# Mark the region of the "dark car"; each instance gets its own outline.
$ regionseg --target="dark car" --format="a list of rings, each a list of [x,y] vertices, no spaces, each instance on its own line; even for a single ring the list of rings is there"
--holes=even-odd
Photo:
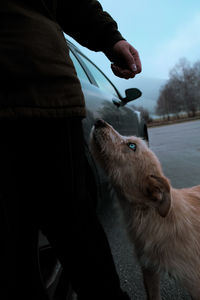
[[[71,42],[67,41],[70,51],[70,55],[75,67],[78,77],[80,81],[85,98],[87,113],[87,117],[83,121],[83,126],[85,138],[85,150],[90,165],[94,173],[96,182],[95,187],[98,187],[92,192],[97,193],[98,205],[101,205],[105,200],[109,201],[110,194],[108,192],[109,183],[102,171],[95,163],[91,155],[89,148],[89,137],[91,129],[96,119],[100,118],[103,119],[112,125],[121,135],[133,135],[141,137],[148,142],[148,136],[147,127],[139,112],[133,109],[129,104],[129,102],[141,96],[141,92],[137,88],[132,88],[125,90],[126,97],[122,97],[117,89],[102,71],[75,46]],[[48,242],[44,236],[40,234],[39,244],[40,266],[42,278],[52,300],[61,299],[70,299],[71,292],[70,287],[66,283],[67,281],[63,272],[60,264],[53,252]]]

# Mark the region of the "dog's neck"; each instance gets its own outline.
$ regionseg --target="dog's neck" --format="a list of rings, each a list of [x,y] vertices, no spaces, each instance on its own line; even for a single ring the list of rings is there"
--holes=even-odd
[[[127,226],[132,235],[136,232],[140,235],[140,233],[144,232],[148,235],[149,234],[157,234],[158,230],[162,227],[163,234],[170,235],[176,232],[176,234],[180,236],[186,231],[190,232],[191,223],[195,222],[195,218],[198,219],[200,214],[200,204],[198,209],[196,212],[191,203],[187,201],[187,198],[180,198],[181,191],[173,188],[171,188],[171,206],[169,212],[165,218],[160,216],[156,207],[145,205],[137,201],[133,202],[127,201],[123,196],[118,198],[124,215],[124,219]],[[200,203],[200,198],[198,202]]]

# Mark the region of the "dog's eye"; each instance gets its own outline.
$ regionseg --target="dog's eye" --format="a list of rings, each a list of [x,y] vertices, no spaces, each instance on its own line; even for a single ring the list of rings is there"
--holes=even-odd
[[[134,143],[128,143],[128,146],[131,150],[136,151],[136,144]]]

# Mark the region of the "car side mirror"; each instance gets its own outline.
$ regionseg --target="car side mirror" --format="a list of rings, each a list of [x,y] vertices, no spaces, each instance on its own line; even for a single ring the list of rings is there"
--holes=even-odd
[[[131,89],[126,89],[125,92],[126,97],[121,99],[120,101],[113,99],[113,102],[117,107],[124,106],[129,102],[134,100],[138,98],[142,95],[142,93],[139,89],[135,88],[129,88]]]
[[[123,102],[127,103],[136,99],[140,97],[141,97],[142,93],[139,89],[135,88],[128,88],[130,89],[126,89],[125,92],[126,97],[123,100]]]

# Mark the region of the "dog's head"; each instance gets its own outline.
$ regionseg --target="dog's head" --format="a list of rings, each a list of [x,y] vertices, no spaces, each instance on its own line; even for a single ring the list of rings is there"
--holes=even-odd
[[[91,131],[90,142],[91,150],[94,156],[111,180],[117,191],[122,197],[135,204],[150,207],[155,207],[161,216],[165,217],[168,213],[171,205],[170,185],[166,177],[164,177],[159,160],[142,139],[134,136],[129,137],[120,135],[111,125],[102,120],[97,120]]]

